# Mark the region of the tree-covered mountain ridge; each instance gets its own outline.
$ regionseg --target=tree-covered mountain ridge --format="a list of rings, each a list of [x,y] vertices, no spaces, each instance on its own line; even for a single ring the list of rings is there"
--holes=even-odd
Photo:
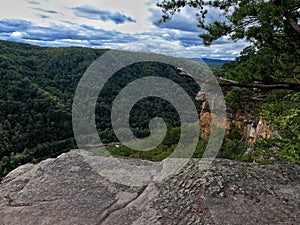
[[[4,175],[14,168],[28,162],[36,162],[60,154],[76,147],[72,127],[72,102],[77,85],[88,66],[109,49],[96,49],[80,47],[43,47],[1,40],[0,45],[0,74],[1,78],[0,93],[0,176]],[[138,63],[117,72],[103,88],[99,96],[96,108],[96,122],[99,135],[103,143],[108,143],[117,141],[111,125],[110,111],[113,100],[121,89],[130,82],[140,77],[147,76],[159,76],[168,78],[180,84],[193,99],[199,89],[196,83],[186,78],[179,76],[176,68],[157,63]],[[178,127],[180,123],[179,115],[167,101],[156,98],[149,98],[139,102],[132,110],[130,122],[133,132],[137,137],[145,137],[149,135],[149,120],[156,116],[163,117],[169,127]],[[138,113],[142,110],[142,114]]]
[[[11,170],[23,164],[30,162],[38,162],[49,157],[53,157],[76,147],[72,127],[72,102],[77,85],[83,74],[91,63],[108,50],[79,47],[41,47],[27,44],[5,41],[0,41],[0,74],[1,78],[0,99],[0,176],[6,175]],[[228,127],[227,137],[221,150],[219,156],[232,159],[251,161],[261,155],[267,160],[271,157],[293,162],[299,162],[299,150],[298,139],[299,127],[297,123],[300,114],[296,107],[299,103],[299,97],[297,93],[284,90],[275,90],[268,92],[251,87],[236,87],[227,81],[219,81],[224,92],[228,110],[228,115],[239,115],[243,118],[247,115],[257,123],[261,116],[283,134],[280,141],[271,139],[267,141],[260,139],[252,154],[245,156],[246,146],[243,137],[243,131],[235,123]],[[118,141],[113,131],[111,123],[110,112],[113,100],[122,88],[135,79],[145,76],[162,76],[178,83],[194,99],[200,89],[195,82],[187,76],[182,76],[176,68],[156,63],[135,64],[116,73],[104,87],[100,93],[96,107],[96,123],[98,132],[102,142],[107,143]],[[115,155],[132,156],[158,161],[168,156],[175,148],[180,135],[180,121],[178,113],[168,102],[157,98],[148,98],[133,107],[130,117],[130,123],[133,133],[140,138],[147,137],[149,133],[149,123],[150,119],[157,116],[163,118],[169,127],[167,135],[162,145],[150,152],[134,152],[123,146],[111,149],[111,153]],[[238,62],[238,60],[223,64],[219,61],[210,60],[213,69],[217,77],[223,77],[225,71],[230,71]],[[206,145],[206,140],[200,139],[194,157],[201,157]],[[199,112],[201,111],[201,102],[195,102]],[[262,106],[264,110],[262,114],[260,111]],[[141,74],[136,77],[131,74]],[[284,101],[278,103],[279,99]]]

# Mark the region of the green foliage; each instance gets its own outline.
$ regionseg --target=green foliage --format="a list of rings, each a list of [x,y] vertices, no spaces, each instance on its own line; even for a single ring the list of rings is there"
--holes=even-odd
[[[207,144],[208,141],[204,139],[200,139],[198,143],[194,153],[192,157],[193,158],[202,158],[203,155],[206,148]]]
[[[252,153],[250,154],[253,159],[257,159],[260,158],[263,160],[268,160],[271,158],[273,158],[283,162],[296,163],[300,163],[300,151],[299,142],[300,141],[296,142],[293,140],[287,138],[281,139],[276,138],[272,138],[270,139],[266,139],[260,142],[255,143],[254,149]]]
[[[226,103],[228,107],[228,110],[233,113],[238,111],[239,110],[243,111],[244,112],[251,112],[255,111],[252,109],[257,109],[256,106],[257,106],[255,102],[252,100],[254,95],[253,90],[245,88],[241,88],[235,87],[226,93],[225,98]]]
[[[114,155],[115,156],[137,157],[144,160],[159,161],[161,161],[166,158],[173,152],[176,147],[176,145],[167,146],[165,145],[161,145],[152,150],[148,151],[139,151],[133,150],[129,148],[124,145],[122,145],[118,147],[115,147],[109,150],[110,154]]]
[[[290,162],[300,162],[300,92],[291,92],[282,99],[277,99],[276,101],[269,103],[263,104],[262,116],[264,119],[274,126],[275,129],[281,131],[281,137],[273,138],[269,140],[264,140],[263,142],[256,145],[256,151],[263,148],[268,149],[265,154],[274,156],[282,160]]]
[[[160,145],[153,149],[148,151],[139,151],[133,150],[123,145],[109,149],[109,151],[112,155],[119,156],[126,156],[137,157],[146,160],[157,161],[161,161],[166,158],[174,151],[177,146],[178,141],[179,141],[181,129],[180,127],[168,127],[168,129],[165,137],[163,141]]]
[[[220,150],[218,156],[218,157],[223,158],[235,160],[239,160],[243,159],[244,162],[246,159],[246,157],[244,155],[246,147],[247,147],[245,143],[243,143],[236,141],[229,141],[225,143],[224,144]]]
[[[163,10],[162,22],[169,20],[175,12],[180,12],[181,7],[190,7],[200,10],[196,16],[199,20],[199,27],[207,32],[199,35],[205,45],[209,45],[214,41],[224,36],[228,37],[233,40],[248,40],[251,45],[245,48],[237,58],[232,62],[224,64],[222,70],[217,75],[232,80],[232,84],[256,84],[263,90],[241,88],[225,89],[227,105],[230,113],[240,112],[257,117],[260,113],[263,118],[283,133],[283,137],[266,140],[256,144],[254,157],[262,156],[267,157],[274,156],[288,162],[299,162],[299,148],[300,144],[299,123],[299,93],[291,92],[284,90],[275,90],[275,85],[281,84],[281,88],[296,91],[300,91],[300,27],[298,22],[300,17],[300,4],[298,0],[288,0],[284,1],[276,0],[269,1],[257,0],[218,0],[206,1],[184,0],[164,0],[158,4]],[[238,154],[239,148],[236,143],[229,142],[225,144],[220,156],[224,157],[235,158],[230,156],[230,148],[238,150],[234,155]],[[221,10],[221,17],[215,17],[215,21],[207,21],[206,18],[212,8]]]
[[[242,137],[240,129],[236,126],[232,124],[231,124],[230,128],[228,132],[230,132],[226,135],[226,139],[227,139],[231,141],[238,141],[242,139]]]

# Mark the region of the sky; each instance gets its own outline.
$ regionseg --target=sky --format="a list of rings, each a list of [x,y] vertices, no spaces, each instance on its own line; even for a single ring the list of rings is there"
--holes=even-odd
[[[177,57],[188,58],[200,58],[233,59],[239,55],[240,51],[248,45],[245,41],[233,42],[224,37],[214,43],[209,47],[205,47],[198,35],[204,31],[197,27],[196,10],[189,8],[184,8],[179,14],[175,14],[171,21],[164,23],[158,23],[162,15],[161,9],[155,5],[159,0],[107,0],[66,0],[62,1],[56,0],[9,0],[2,4],[0,10],[0,39],[28,43],[43,46],[80,46],[96,48],[105,48],[143,52],[149,52],[169,55]],[[211,10],[207,18],[208,22],[220,17],[220,12],[216,10]]]

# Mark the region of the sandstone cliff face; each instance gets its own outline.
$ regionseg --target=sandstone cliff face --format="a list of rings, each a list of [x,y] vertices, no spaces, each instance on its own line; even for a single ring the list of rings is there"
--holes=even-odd
[[[236,127],[240,131],[240,135],[243,138],[239,141],[242,141],[248,145],[251,148],[254,143],[260,140],[265,138],[269,138],[273,135],[274,131],[272,126],[265,121],[264,120],[254,121],[251,115],[245,115],[239,111],[234,114],[227,114],[225,129],[226,127],[226,133],[229,134],[231,127]],[[210,112],[209,104],[203,91],[199,91],[196,96],[195,99],[202,102],[201,105],[200,120],[201,134],[201,138],[206,139],[208,138],[211,131],[211,127],[212,117],[216,116]],[[218,122],[218,118],[216,121]],[[219,124],[214,124],[217,125]]]
[[[19,167],[2,180],[0,187],[0,225],[35,225],[39,224],[72,225],[125,225],[204,224],[295,224],[300,224],[299,210],[300,206],[300,165],[273,165],[263,166],[218,159],[214,161],[210,168],[202,171],[199,170],[199,160],[195,159],[189,161],[183,169],[163,182],[154,182],[150,179],[140,186],[131,186],[118,183],[106,178],[105,173],[114,172],[121,176],[127,176],[120,171],[115,171],[113,166],[125,161],[129,162],[131,166],[148,169],[152,173],[159,172],[159,168],[165,165],[129,158],[104,158],[91,155],[87,152],[76,150],[54,159],[49,159],[36,165],[29,164]],[[139,174],[128,174],[128,179],[133,178],[139,179]]]

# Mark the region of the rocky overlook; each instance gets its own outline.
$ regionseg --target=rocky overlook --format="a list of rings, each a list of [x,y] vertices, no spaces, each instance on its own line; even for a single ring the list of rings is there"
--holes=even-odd
[[[179,172],[163,182],[149,182],[141,186],[130,186],[111,181],[102,175],[109,158],[96,157],[84,151],[75,150],[55,158],[43,161],[37,165],[27,164],[16,169],[7,175],[0,184],[0,225],[35,225],[39,224],[76,225],[119,225],[130,225],[201,224],[300,224],[299,210],[300,206],[300,165],[269,165],[263,166],[252,163],[241,163],[217,158],[209,169],[200,171],[198,165],[199,160],[195,159],[190,160]],[[119,158],[113,158],[112,168],[114,163],[129,162],[132,166],[147,167],[151,171],[155,172],[161,165],[133,158]]]

